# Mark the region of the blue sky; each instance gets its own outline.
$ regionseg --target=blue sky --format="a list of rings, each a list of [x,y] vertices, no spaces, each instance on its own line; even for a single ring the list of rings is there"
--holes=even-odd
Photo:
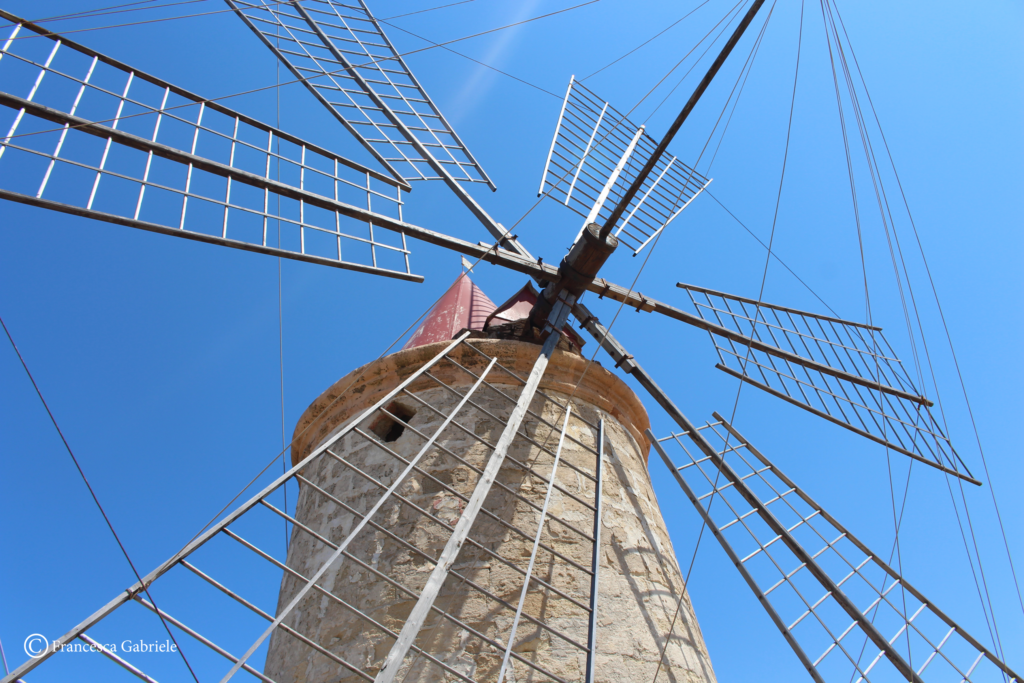
[[[0,311],[138,568],[145,573],[179,548],[281,449],[277,263],[275,259],[5,203],[0,204]],[[905,189],[949,329],[1020,577],[1024,564],[1024,479],[1018,423],[1024,414],[1021,297],[1024,293],[1021,191],[1024,184],[1022,9],[1019,3],[873,2],[839,4]],[[568,77],[585,77],[646,40],[699,4],[603,0],[567,13],[457,44],[453,48],[550,91],[551,95],[439,49],[417,53],[408,62],[500,189],[472,188],[491,215],[511,227],[531,208]],[[7,342],[0,344],[0,521],[0,635],[10,664],[22,662],[21,643],[29,633],[62,634],[134,581]],[[458,255],[413,242],[412,269],[427,281],[413,284],[288,261],[282,263],[286,433],[313,398],[345,373],[381,354],[444,291],[460,271]],[[802,57],[786,176],[775,229],[774,252],[842,316],[864,321],[864,281],[819,6],[807,2]],[[887,549],[893,537],[884,449],[747,387],[740,396],[735,423],[754,443],[871,547]],[[710,171],[712,192],[765,242],[772,230],[793,80],[800,4],[779,2],[727,135]],[[76,40],[207,97],[216,97],[275,83],[275,61],[236,17],[224,14],[72,34]],[[704,537],[689,588],[720,681],[801,681],[806,674],[715,541]],[[666,233],[639,277],[640,292],[684,307],[679,280],[756,298],[765,266],[765,250],[709,197],[700,197]],[[905,575],[985,644],[990,643],[946,486],[938,473],[915,467],[901,540]],[[714,369],[715,354],[703,332],[627,308],[612,330],[695,422],[732,410],[737,382]],[[713,0],[666,34],[585,82],[620,110],[630,109],[732,5]],[[908,221],[897,220],[952,439],[974,472],[983,470],[967,406]],[[987,487],[966,492],[999,628],[1012,667],[1024,669],[1024,622]],[[575,2],[476,0],[457,6],[393,21],[438,43],[570,6]],[[905,360],[911,360],[900,301],[878,215],[863,210],[864,265],[871,294],[872,316]],[[364,153],[301,86],[281,90],[281,127],[361,161]],[[475,241],[489,236],[442,186],[418,184],[407,200],[405,220]],[[578,216],[546,201],[513,229],[529,249],[549,262],[559,259],[580,226]],[[696,158],[750,47],[748,35],[671,147],[685,162]],[[682,565],[689,564],[700,521],[658,462],[650,471]],[[659,138],[704,71],[699,66],[655,112],[679,77],[678,71],[635,110]],[[822,305],[775,261],[766,271],[765,300],[815,311]],[[56,31],[223,8],[215,1],[158,11],[53,23]],[[473,279],[497,302],[519,289],[524,277],[483,264]],[[4,0],[3,8],[30,19],[81,10],[81,1]],[[227,104],[273,124],[276,101],[272,90],[229,100]],[[626,286],[643,261],[621,253],[608,264],[606,277]],[[380,18],[432,7],[430,2],[381,0],[370,5]],[[586,301],[606,323],[617,313],[612,301]],[[388,33],[401,50],[424,46],[399,30]],[[34,681],[67,680],[60,665],[40,670]],[[654,431],[667,434],[669,420],[651,408]],[[907,461],[894,455],[897,486],[906,479]]]

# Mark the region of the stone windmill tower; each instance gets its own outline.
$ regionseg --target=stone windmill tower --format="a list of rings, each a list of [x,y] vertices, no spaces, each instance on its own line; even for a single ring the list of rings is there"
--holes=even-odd
[[[378,276],[422,282],[410,269],[410,238],[524,274],[534,281],[497,307],[464,275],[445,293],[403,349],[349,372],[314,401],[295,428],[289,470],[254,487],[255,495],[211,523],[175,554],[59,638],[24,643],[29,659],[0,681],[14,683],[72,646],[102,653],[75,666],[116,663],[121,674],[154,682],[108,635],[151,625],[188,670],[170,672],[172,680],[258,680],[264,683],[594,681],[716,680],[648,477],[648,455],[657,454],[814,681],[1020,681],[1001,658],[974,639],[831,516],[718,414],[700,427],[692,423],[580,300],[587,292],[709,331],[724,372],[954,478],[977,485],[879,328],[684,284],[697,316],[597,277],[621,242],[636,254],[651,244],[710,182],[665,150],[764,3],[751,1],[696,90],[660,143],[576,81],[569,81],[540,188],[582,216],[583,225],[558,268],[533,256],[467,192],[467,184],[494,185],[419,83],[362,0],[226,0],[228,6],[371,155],[371,168],[169,83],[0,10],[10,32],[0,47],[0,106],[10,122],[0,150],[0,198],[110,223]],[[401,213],[410,182],[442,180],[496,241],[478,244],[405,222]],[[612,371],[580,353],[584,341],[567,325],[570,315],[681,431],[657,439],[641,402]],[[282,518],[293,529],[286,557],[276,551]],[[293,511],[280,494],[296,483],[301,493]],[[107,680],[103,672],[75,670],[79,680]]]
[[[659,665],[681,680],[715,680],[647,473],[647,413],[638,398],[619,378],[599,365],[588,368],[577,337],[567,328],[543,376],[466,543],[457,554],[413,645],[474,680],[492,680],[507,667],[510,680],[583,680],[590,661],[587,644],[602,643],[595,660],[598,680],[647,681]],[[440,435],[378,517],[388,520],[387,533],[367,534],[347,551],[370,563],[343,562],[322,577],[322,584],[341,600],[326,602],[316,593],[308,594],[283,623],[303,632],[314,632],[342,658],[379,670],[391,641],[369,625],[371,620],[398,631],[409,616],[455,526],[463,514],[497,441],[506,429],[541,345],[508,337],[527,320],[537,296],[528,287],[498,308],[464,274],[451,286],[403,349],[350,372],[322,394],[307,410],[297,426],[291,458],[296,465],[345,424],[359,425],[329,449],[331,456],[304,470],[287,565],[301,574],[319,566],[324,548],[315,535],[338,542],[358,519],[351,511],[380,496],[380,486],[414,458],[451,412],[457,416]],[[279,630],[271,642],[265,673],[277,682],[356,681],[358,677]],[[441,680],[436,669],[413,655],[402,662],[396,681]],[[302,584],[292,576],[284,579],[278,609],[287,607]],[[418,372],[422,374],[392,397],[394,390]],[[387,396],[390,400],[376,411],[367,410]]]

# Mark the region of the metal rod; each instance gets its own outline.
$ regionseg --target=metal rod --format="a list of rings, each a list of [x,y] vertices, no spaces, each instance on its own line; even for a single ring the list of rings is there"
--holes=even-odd
[[[484,508],[481,513],[503,526],[526,539],[528,535],[498,515]],[[416,466],[415,471],[427,477],[449,492],[464,501],[468,502],[468,497]],[[589,574],[589,570],[545,544],[540,544],[544,550],[584,573]],[[403,463],[408,464],[407,460],[368,435],[359,428],[354,431],[365,438],[372,444],[384,450]],[[329,449],[327,453],[380,488],[385,488],[385,485],[378,482],[367,475],[350,463],[341,459]],[[442,445],[434,444],[438,449],[480,474],[483,470],[474,466]],[[499,488],[536,509],[537,507],[517,494],[509,487],[498,482],[494,482]],[[415,504],[398,494],[395,494],[398,499],[438,522],[444,524]],[[508,456],[507,459],[513,461],[518,467],[537,476],[531,468]],[[546,586],[567,599],[574,602],[581,608],[587,608],[552,586]],[[489,554],[494,552],[484,548],[478,543],[472,539],[467,540]],[[422,438],[428,438],[410,425],[410,429]],[[510,567],[522,573],[522,570],[510,564]],[[587,535],[581,535],[587,540],[593,540]],[[543,583],[539,578],[534,580]],[[415,393],[408,395],[416,397]],[[298,474],[300,479],[306,479]],[[452,423],[459,427],[457,422]],[[435,559],[429,558],[432,563]],[[451,526],[445,525],[450,530]]]
[[[433,564],[436,559],[377,523],[370,521],[371,527],[384,534],[401,545]],[[473,538],[468,538],[466,541],[482,552],[520,574],[526,574],[523,570],[512,562]],[[341,508],[361,519],[362,515],[300,474],[295,477]],[[588,611],[587,606],[583,605],[569,595],[542,579],[533,576],[533,581],[579,607],[582,611]],[[454,530],[451,526],[426,512],[406,499],[398,497],[405,503],[427,518],[449,531]],[[490,597],[510,607],[511,606],[483,590],[473,582],[453,571],[452,575]],[[532,620],[539,625],[553,632],[582,649],[584,648],[554,629],[547,626],[537,620]],[[508,528],[526,537],[520,530],[491,513],[494,519]],[[417,467],[416,472],[424,474],[423,470]],[[483,514],[489,514],[484,509]],[[396,639],[398,634],[393,634]]]
[[[719,528],[702,505],[671,459],[649,429],[645,433],[652,445],[683,491],[701,516],[707,527],[718,540],[729,558],[744,579],[801,662],[816,683],[826,683],[817,671],[814,665],[786,626],[772,604],[768,600],[733,549],[723,536]]]
[[[232,239],[174,228],[159,224],[80,207],[0,189],[0,198],[54,211],[181,238],[304,262],[419,283],[424,281],[423,276],[380,268],[290,251]]]
[[[215,652],[233,662],[237,661],[237,658],[232,655],[227,651],[185,624],[163,611],[157,612],[154,606],[149,602],[139,596],[135,596],[135,601],[151,611],[159,614],[170,623],[177,627]],[[246,671],[267,683],[276,683],[272,679],[268,678],[252,667],[244,666]]]
[[[487,387],[515,405],[516,399],[498,389],[496,384],[488,383]],[[567,437],[575,444],[596,455],[596,449],[587,445],[569,433]],[[529,409],[527,415],[535,418],[542,424],[553,429],[555,426],[540,415]],[[571,463],[565,463],[586,478],[593,481],[594,477],[580,469]],[[521,382],[525,381],[499,363],[498,368],[515,379]],[[450,358],[448,360],[454,365],[462,369],[475,378],[475,373]],[[579,415],[575,415],[576,419],[592,429],[596,429],[597,425],[590,423]],[[562,406],[556,401],[539,389],[536,393],[549,401]],[[470,343],[465,345],[479,354],[483,353]],[[538,447],[544,448],[538,443]]]
[[[861,328],[869,330],[881,332],[882,328],[842,319],[818,314],[796,309],[763,302],[753,299],[681,282],[677,282],[676,287],[686,290],[699,292],[755,305],[764,308],[768,308],[780,311]]]
[[[553,484],[549,483],[541,511],[528,565],[511,629],[508,637],[501,668],[497,679],[497,683],[503,683],[508,666],[518,626],[529,590],[530,583],[538,552],[553,488]],[[568,404],[549,480],[554,483],[560,460],[566,432],[571,414],[571,405]]]
[[[309,535],[321,543],[332,549],[338,548],[328,540],[301,523],[297,520],[264,501],[260,501],[267,507],[277,514],[290,522],[297,528]],[[446,670],[468,682],[473,683],[472,680],[445,664],[436,660],[428,654],[427,658],[433,661]],[[282,623],[279,627],[301,639],[307,638],[288,625]],[[250,605],[240,598],[234,596],[252,609],[256,610],[260,615],[265,617],[267,621],[274,621],[273,617]],[[343,556],[352,560],[363,566],[367,566],[362,561],[347,551],[344,551]],[[356,608],[346,603],[342,602],[343,605],[356,612],[359,616],[369,618],[362,612]],[[233,595],[230,591],[204,575],[202,576],[228,594]],[[415,546],[411,546],[392,534],[385,532],[391,537],[410,548],[415,550]],[[195,568],[183,561],[182,564],[185,565],[193,571],[198,572]],[[390,637],[397,637],[394,633],[389,630],[385,630]],[[426,559],[431,561],[430,557],[421,552],[419,553]],[[379,624],[371,619],[371,622],[378,626]],[[300,474],[296,476],[305,480]],[[371,521],[371,526],[377,527]],[[316,584],[313,588],[320,588]],[[417,649],[422,654],[426,654],[421,651]],[[369,680],[369,676],[365,677]]]
[[[28,97],[28,102],[34,98],[42,79],[49,70],[49,66],[62,43],[58,40],[51,51],[45,63],[40,70]],[[23,106],[18,112],[0,148],[0,158],[6,150],[9,142],[23,119],[26,110]]]
[[[143,672],[90,637],[83,633],[78,636],[79,639],[91,646],[94,650],[99,652],[127,670],[137,677],[149,683],[158,683],[157,681]]]
[[[455,423],[456,427],[463,431],[467,436],[489,448],[494,448],[488,441],[460,423]],[[550,483],[547,479],[537,473],[527,464],[517,460],[511,456],[507,456],[509,460],[522,470],[529,472],[546,484]],[[553,514],[551,518],[562,524],[567,528],[588,541],[593,541],[590,535]],[[560,485],[554,484],[557,490],[587,509],[593,509],[591,505]],[[543,452],[554,457],[555,454],[522,431],[518,435],[523,438]],[[529,506],[539,509],[536,504],[521,496],[499,482],[495,482],[497,485],[520,499]],[[500,422],[499,417],[470,400],[470,405],[484,415]],[[432,376],[428,375],[443,387],[449,390],[457,396],[463,396],[458,392]],[[415,398],[426,407],[434,412],[439,412],[427,402],[411,394]],[[463,458],[456,458],[468,465]],[[479,471],[478,468],[470,466],[475,470]]]
[[[635,133],[625,151],[609,176],[574,241],[578,241],[588,225],[596,221],[612,189],[633,153],[638,142],[644,133],[644,126],[640,126]],[[606,238],[606,233],[602,232],[602,239]],[[582,168],[585,157],[580,163]]]
[[[625,228],[636,213],[643,207],[647,200],[658,186],[664,177],[672,167],[677,159],[676,156],[672,158],[645,193],[638,203],[633,208],[629,215],[623,223],[615,233],[617,237]]]
[[[590,594],[590,615],[588,627],[587,658],[585,683],[594,683],[595,679],[596,659],[596,638],[598,615],[599,573],[601,545],[602,492],[605,430],[605,421],[602,417],[599,424],[599,436],[598,453],[596,461],[595,506],[593,534],[592,571]]]
[[[314,589],[330,600],[355,614],[387,635],[393,638],[398,636],[393,631],[358,609],[319,585],[315,585]],[[286,573],[304,581],[309,580],[303,575],[229,530],[225,528],[224,532],[230,537]],[[441,662],[431,655],[419,648],[414,646],[415,651],[456,676],[473,683],[469,678]],[[382,526],[376,528],[383,530]],[[297,475],[300,479],[302,475]],[[358,558],[353,558],[358,562]]]
[[[69,130],[69,126],[65,124],[60,136],[58,143],[49,163],[43,179],[37,192],[35,197],[41,197],[43,193],[54,168],[68,134]],[[93,75],[98,60],[94,57],[91,62],[87,73],[79,89],[75,100],[71,108],[69,113],[74,114],[77,109]]]
[[[834,417],[805,403],[792,398],[787,395],[730,368],[721,364],[716,364],[716,368],[734,377],[752,385],[774,396],[803,409],[815,415],[902,454],[931,467],[975,485],[982,486],[982,482],[973,477],[969,472],[965,474],[923,457],[871,433],[856,427],[848,422]]]
[[[490,216],[433,155],[424,143],[417,138],[408,127],[391,109],[380,95],[374,91],[359,72],[334,44],[305,8],[297,2],[291,2],[297,13],[304,19],[326,48],[344,69],[349,76],[364,90],[364,94],[379,107],[383,113],[440,177],[454,194],[458,197],[493,236],[509,248],[522,256],[532,258],[528,251],[509,235],[508,231]],[[369,11],[363,6],[370,20],[378,29],[380,36],[384,35]],[[407,76],[418,85],[411,71],[406,67]],[[490,181],[477,163],[478,170],[490,185]],[[307,80],[303,79],[309,89],[316,91]],[[463,144],[462,148],[466,153],[468,158],[473,159]],[[449,126],[449,134],[458,139]],[[396,60],[405,65],[399,56]],[[236,9],[240,15],[244,14]],[[391,50],[397,55],[397,51]]]
[[[445,118],[443,114],[431,99],[403,58],[401,53],[391,42],[363,0],[359,0],[360,4],[368,19],[378,31],[381,38],[394,55],[395,59],[405,70],[405,75],[426,101],[440,122],[445,126],[446,130],[438,130],[430,129],[432,133],[440,132],[451,137],[457,144],[456,148],[462,151],[492,191],[496,191],[496,187],[482,166],[477,161],[472,153]],[[389,82],[393,86],[402,86],[409,87],[405,83]],[[424,113],[417,113],[417,117],[430,116]],[[410,104],[410,109],[416,110]],[[432,136],[437,139],[436,135]]]
[[[91,209],[97,193],[99,184],[102,177],[113,141],[111,137],[107,136],[104,149],[86,208]],[[121,120],[121,115],[128,97],[129,90],[134,80],[135,72],[131,71],[125,85],[125,87],[119,99],[118,107],[111,128],[116,129]]]
[[[955,630],[971,645],[1010,676],[1018,681],[1024,681],[1024,678],[1013,671],[1004,663],[939,609],[919,591],[906,582],[902,576],[882,560],[818,504],[770,461],[739,432],[715,411],[714,415],[731,434],[741,441],[754,456],[773,471],[775,475],[839,532],[885,572],[895,580],[894,585],[899,584],[944,622]]]
[[[691,202],[695,200],[697,196],[703,192],[713,179],[708,179],[706,183],[694,194],[653,233],[642,243],[634,251],[633,255],[635,256],[649,243],[653,240],[665,229],[688,207]]]
[[[715,450],[701,433],[691,429],[689,437],[700,449],[710,456],[714,465],[734,486],[736,490],[750,506],[758,510],[758,515],[807,569],[836,602],[858,625],[865,634],[886,656],[897,670],[912,683],[923,683],[922,679],[904,659],[901,655],[893,651],[888,642],[873,623],[858,608],[823,569],[816,563],[806,550],[765,506],[733,469]],[[673,417],[681,427],[687,428],[689,421],[676,408],[676,413]]]
[[[328,449],[327,453],[344,465],[372,483],[379,488],[387,488],[384,484],[377,481],[357,467],[339,457]],[[526,539],[530,538],[527,534],[499,516],[487,510],[480,511],[498,523]],[[584,573],[589,574],[589,570],[545,544],[541,544],[542,548],[553,556],[558,558]],[[395,492],[396,498],[451,531],[452,528],[406,498]],[[443,489],[448,491],[462,500],[468,502],[468,497],[451,488],[425,472],[419,467],[414,467],[414,470],[426,476],[440,485]],[[356,432],[375,445],[385,450],[405,465],[409,462],[357,428]],[[585,610],[586,606],[582,605],[552,586],[545,584],[544,585],[570,600]],[[483,472],[456,456],[457,460],[479,473]],[[453,455],[449,450],[442,446],[435,446],[448,454]],[[481,545],[472,539],[467,539],[470,543],[483,549]],[[509,566],[522,574],[522,570],[517,568],[510,564]],[[433,557],[427,557],[431,563],[436,563]],[[511,493],[507,487],[501,486],[503,490]],[[484,550],[489,554],[495,554],[491,550]],[[539,578],[534,580],[544,584]],[[524,468],[528,472],[533,472],[528,468]],[[302,476],[298,475],[301,479],[306,480]],[[458,424],[456,421],[451,424]]]
[[[776,357],[846,381],[930,407],[935,404],[926,398],[867,379],[797,355],[725,327],[708,321],[670,305],[642,295],[638,292],[619,286],[600,277],[587,285],[587,290],[624,303],[638,310],[657,312],[677,320]]]
[[[542,196],[546,177],[550,164],[551,158],[555,148],[560,127],[575,79],[575,75],[572,75],[563,100],[555,130],[546,160],[543,172],[541,178],[541,183],[538,192],[538,196]]]
[[[490,490],[512,441],[516,435],[560,337],[560,333],[554,332],[547,337],[528,379],[482,475],[453,532],[439,558],[417,602],[405,623],[397,641],[389,652],[376,678],[374,683],[393,683],[403,660],[424,622]],[[551,313],[556,331],[562,328],[569,313],[569,306],[560,300]]]
[[[189,570],[228,596],[235,600],[255,613],[269,621],[273,620],[272,616],[243,598],[239,595],[200,570],[189,562],[183,560],[180,565]]]
[[[496,481],[495,485],[505,492],[538,511],[540,507],[508,486]],[[549,517],[589,542],[593,540],[589,534],[578,529],[559,517],[552,514]],[[507,455],[508,460],[512,462],[520,469],[531,474],[547,484],[548,480],[534,471],[532,467]],[[478,474],[484,471],[454,453],[450,449],[438,447],[443,451]],[[494,446],[473,433],[464,426],[457,422],[452,423],[469,436],[475,436],[480,443],[490,449]],[[424,472],[425,475],[447,490],[464,500],[469,500],[466,496]],[[589,510],[593,508],[556,484],[557,489]],[[411,431],[422,438],[426,438],[421,432],[410,425],[406,425]],[[518,436],[525,438],[530,444],[537,445],[535,441],[526,437],[521,431]],[[435,412],[440,412],[421,399],[421,403]],[[404,462],[405,460],[387,448],[388,452]],[[480,410],[484,414],[494,417],[488,411]],[[385,448],[382,444],[376,441],[375,445]],[[415,398],[419,398],[414,394],[407,394]],[[477,407],[471,400],[469,404]],[[390,415],[386,410],[381,412]],[[489,514],[485,509],[484,514]]]
[[[568,206],[579,175],[583,168],[601,124],[608,107],[607,102],[602,109],[592,132],[587,142],[568,189],[566,192],[566,197],[564,201],[564,205]],[[556,137],[558,129],[556,125]]]
[[[600,235],[603,238],[607,236],[637,193],[700,98],[703,94],[762,5],[765,0],[755,0],[728,41],[659,144],[611,214],[602,228]]]
[[[394,482],[359,523],[355,525],[348,535],[303,588],[301,588],[268,628],[253,644],[241,659],[224,677],[220,683],[226,683],[251,656],[262,643],[310,591],[312,586],[332,567],[349,545],[367,524],[369,520],[384,504],[399,487],[414,467],[423,457],[431,447],[433,443],[461,409],[468,398],[483,381],[481,378],[474,386],[465,399],[454,408],[451,414],[439,428],[431,440],[426,443],[403,471],[395,478]],[[496,360],[492,360],[491,364],[483,374],[486,375]]]

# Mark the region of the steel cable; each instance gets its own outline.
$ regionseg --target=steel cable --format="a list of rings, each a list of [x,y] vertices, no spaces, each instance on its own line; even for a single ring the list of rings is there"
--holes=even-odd
[[[200,683],[192,667],[178,643],[168,624],[150,592],[148,586],[144,584],[141,577],[93,488],[71,448],[42,393],[27,364],[4,321],[0,316],[0,325],[3,329],[8,339],[58,435],[62,442],[80,476],[85,484],[91,497],[140,585],[152,604],[156,613],[195,682]]]
[[[798,79],[802,41],[803,15],[803,0],[801,0],[801,7],[800,24],[793,90],[784,156],[775,211],[769,243],[767,247],[768,252],[762,278],[761,292],[758,297],[758,303],[754,313],[754,324],[756,325],[757,310],[759,309],[768,268],[771,258],[779,205],[783,187],[788,156],[790,135],[792,127],[793,110],[795,104],[796,88]],[[689,578],[695,564],[696,557],[707,525],[703,519],[691,559],[684,585],[688,584]],[[752,56],[757,56],[755,51],[759,48],[764,35],[777,3],[773,3],[771,8],[752,51]],[[715,499],[715,495],[718,491],[718,484],[721,474],[721,469],[716,467],[716,473],[706,510],[709,514]],[[730,423],[734,422],[744,382],[739,382],[730,419]],[[664,656],[667,651],[670,638],[667,638],[652,683],[656,683],[664,660]],[[670,636],[682,605],[683,596],[681,596],[676,612],[669,630]],[[731,433],[727,431],[722,453],[728,452]],[[728,99],[716,123],[717,126],[729,104]],[[733,89],[734,93],[743,75],[742,68]],[[748,360],[752,349],[748,346],[747,355]],[[710,135],[707,143],[705,145],[705,150],[712,137]],[[752,68],[752,57],[747,57],[751,62]]]
[[[146,5],[157,0],[139,0],[141,1],[127,3],[60,15],[56,15],[32,20],[32,22],[38,24],[75,19],[89,18],[100,16],[150,10],[211,1],[209,0],[183,0],[145,7],[135,7],[139,5]],[[380,19],[378,21],[394,19],[425,13],[458,5],[467,4],[477,0],[462,0],[456,2]],[[275,4],[298,2],[302,2],[305,0],[282,0],[275,2],[271,1]],[[110,27],[97,27],[83,30],[98,30]],[[13,24],[3,24],[0,28],[9,27]]]
[[[851,151],[846,131],[846,127],[832,47],[824,3],[820,2],[825,29],[844,145],[847,167],[855,217],[865,300],[867,324],[872,324],[872,315],[864,249],[862,229],[854,177]],[[899,524],[896,517],[894,483],[893,481],[890,450],[886,442],[885,451],[895,533],[894,541],[900,573],[903,574],[902,557],[899,540]],[[901,584],[900,588],[907,641],[908,664],[913,668],[909,621],[906,605],[905,589]],[[850,674],[852,679],[856,671],[860,671],[860,662],[866,648],[868,639],[866,635],[858,660],[854,662],[855,672]],[[854,111],[863,146],[865,143],[865,133],[856,109]],[[888,421],[882,420],[882,437],[885,441]],[[847,85],[852,99],[856,96],[847,75]],[[878,360],[876,355],[876,375],[881,376],[878,370]],[[877,192],[877,183],[872,172],[872,179]],[[877,617],[877,608],[871,618]],[[870,336],[874,344],[874,332]],[[877,353],[877,343],[875,349]]]
[[[659,656],[659,662],[652,683],[656,683],[661,670],[671,637],[682,606],[683,601],[686,595],[686,589],[689,583],[704,533],[707,527],[707,523],[702,519],[701,525],[694,548],[683,583],[681,594],[668,630],[668,635],[664,646]],[[729,105],[732,98],[732,94],[736,92],[736,88],[740,85],[741,79],[745,85],[744,70],[749,76],[749,70],[747,65],[752,68],[767,29],[768,24],[772,16],[777,3],[773,2],[768,14],[753,47],[752,48],[732,90],[720,114],[704,148],[705,150],[713,137],[716,129]],[[715,499],[721,474],[721,470],[719,468],[716,472],[715,479],[712,485],[712,491],[706,509],[709,515],[711,507]],[[727,431],[725,441],[723,447],[723,453],[727,452],[732,434]],[[714,162],[714,156],[717,156],[717,147],[716,152],[709,163],[708,174]],[[733,417],[735,416],[736,406],[738,404],[739,390],[733,410]],[[654,247],[660,239],[660,234],[652,247],[652,252]],[[772,253],[769,247],[768,254],[769,259]],[[722,135],[723,139],[726,132],[724,128]],[[703,149],[700,156],[703,156],[704,151]],[[738,104],[739,95],[737,95],[737,102]],[[740,390],[742,387],[742,383],[740,383]],[[742,86],[739,91],[742,92]],[[733,110],[735,112],[735,104]]]
[[[981,443],[980,436],[967,393],[966,388],[953,345],[951,336],[931,273],[908,201],[886,138],[847,32],[837,5],[835,12],[848,43],[853,61],[862,82],[869,105],[875,120],[895,177],[921,256],[947,339],[968,410],[997,518],[1022,613],[1024,615],[1024,600],[1014,566],[1005,530],[988,469],[987,462]],[[934,379],[934,374],[927,345],[922,334],[922,343]],[[920,317],[918,313],[918,326],[921,327]],[[942,404],[938,401],[941,413]]]
[[[33,23],[42,23],[77,18],[85,18],[107,13],[108,10],[118,10],[119,8],[132,7],[138,5],[149,4],[157,0],[138,0],[140,1],[87,10],[60,15],[56,15],[33,20]],[[7,28],[13,26],[13,24],[2,24],[0,28]],[[139,8],[143,10],[149,8]],[[175,5],[180,3],[171,3]],[[193,0],[185,0],[190,2]]]
[[[61,35],[118,28],[132,27],[182,19],[202,17],[234,12],[233,8],[206,12],[178,15],[124,23],[76,29],[62,30]],[[292,0],[265,0],[270,4],[280,5],[281,4],[290,4]],[[30,39],[37,36],[23,36],[14,39],[17,41]],[[171,4],[187,4],[186,2]],[[205,0],[190,0],[193,2]],[[139,8],[142,9],[151,9],[149,8]],[[12,23],[6,26],[12,26]]]
[[[283,258],[279,255],[277,259],[278,291],[279,356],[280,393],[281,441],[283,450],[287,448],[285,413],[285,380],[283,334]],[[275,91],[276,97],[276,127],[281,130],[281,91],[279,86]],[[281,171],[280,136],[276,136],[276,162],[277,180],[280,181]],[[289,546],[288,520],[284,518],[285,546],[286,554]],[[280,66],[281,62],[278,58],[275,62],[275,76],[277,83],[280,83]],[[283,488],[284,510],[288,513],[287,481]],[[278,217],[277,224],[278,250],[281,246],[281,221]],[[277,215],[281,216],[281,196],[277,194]],[[282,458],[282,474],[287,472],[287,459]],[[280,45],[280,26],[277,26],[277,44],[278,50]]]
[[[516,76],[484,62],[452,49],[443,44],[437,43],[425,37],[408,30],[395,25],[383,19],[378,19],[378,22],[386,25],[429,43],[435,47],[440,47],[451,53],[494,71],[558,99],[561,99],[557,94],[522,78]]]
[[[636,47],[598,69],[580,80],[581,82],[585,81],[624,59],[656,39],[683,21],[709,2],[710,0],[705,1],[659,32]]]
[[[887,199],[883,199],[884,194],[870,142],[855,88],[834,22],[829,16],[836,41],[836,51],[839,56],[865,154],[889,249],[890,256],[895,274],[904,316],[911,342],[912,353],[923,392],[925,388],[902,282],[896,261],[886,215]],[[887,445],[885,451],[894,529],[894,541],[898,570],[903,574],[902,555],[899,535],[900,525],[897,517],[891,453]],[[907,643],[907,663],[913,668],[911,635],[905,588],[901,585],[900,590]],[[873,324],[861,231],[858,223],[858,239],[861,249],[861,261],[867,310],[867,324]],[[881,383],[880,361],[877,356],[879,349],[873,330],[870,335],[875,351],[876,375]],[[887,441],[888,420],[882,420],[882,438]],[[915,415],[919,419],[922,414],[918,411]],[[823,17],[826,8],[823,3]]]
[[[975,556],[978,561],[978,568],[976,572],[958,508],[947,475],[945,479],[959,527],[982,609],[989,632],[997,651],[1002,656],[1002,648],[992,603],[983,569],[971,518],[967,506],[966,497],[961,483],[960,490],[965,509],[969,532],[974,546]],[[838,33],[833,19],[833,34],[837,43],[836,52],[844,69],[844,74],[851,99],[851,106],[857,119],[858,128],[862,137],[862,142],[865,146],[865,153],[868,157],[869,169],[871,165],[871,154],[864,139],[865,130],[859,115],[859,107],[851,76],[845,62],[845,57],[842,51]],[[832,57],[832,69],[835,86],[841,125],[847,157],[847,165],[849,170],[851,187],[855,208],[857,203],[855,186],[853,176],[851,155],[846,135],[846,126],[843,114],[842,102],[839,92],[838,77],[836,73],[835,58]],[[832,56],[831,38],[828,33],[828,18],[826,14],[826,4],[824,0],[821,3],[830,53]],[[858,237],[860,242],[860,222],[858,213],[857,217]],[[868,314],[870,317],[870,303],[866,295],[866,300],[868,307]],[[937,397],[940,407],[940,412],[942,412],[941,400]],[[865,290],[867,290],[866,274],[865,276]],[[862,268],[863,266],[863,245],[862,248]],[[831,3],[827,9],[831,12]],[[904,309],[906,312],[906,304],[904,300]],[[981,576],[980,583],[978,576],[979,572]],[[874,174],[871,175],[874,181]]]
[[[458,2],[450,3],[443,5],[433,7],[384,18],[377,21],[382,21],[400,18],[417,14],[420,14],[437,10],[470,3],[476,0],[461,0]]]
[[[717,35],[708,45],[700,56],[696,59],[694,63],[666,95],[662,100],[645,119],[644,121],[645,125],[668,100],[692,71],[698,66],[700,62],[707,54],[711,48],[724,33],[731,24],[732,18],[730,21],[724,25]],[[693,51],[692,49],[676,66],[676,69]],[[713,32],[714,28],[703,38],[705,39]],[[699,47],[699,42],[694,48]]]
[[[0,641],[0,660],[2,660],[2,664],[4,669],[5,676],[10,673],[4,650],[2,645],[2,641]]]

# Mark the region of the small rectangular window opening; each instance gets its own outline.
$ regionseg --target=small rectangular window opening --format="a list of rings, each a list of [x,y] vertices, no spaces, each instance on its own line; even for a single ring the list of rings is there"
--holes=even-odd
[[[417,411],[397,402],[393,402],[384,409],[388,412],[382,414],[374,420],[370,427],[370,431],[378,437],[382,442],[394,442],[404,433],[406,425],[413,417]]]

